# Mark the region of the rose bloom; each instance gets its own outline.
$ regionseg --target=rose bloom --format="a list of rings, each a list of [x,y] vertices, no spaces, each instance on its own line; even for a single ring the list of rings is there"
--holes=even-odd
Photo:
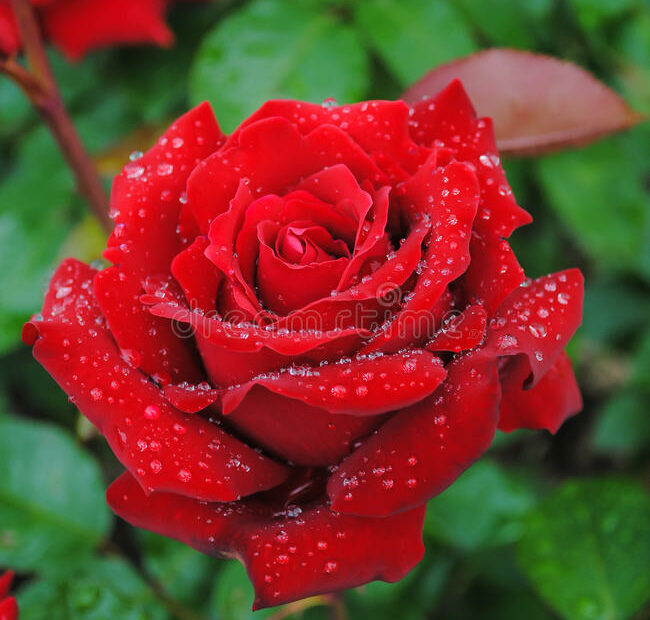
[[[282,100],[267,102],[229,137],[221,132],[208,104],[202,104],[177,120],[146,155],[135,154],[113,184],[111,203],[115,226],[104,255],[114,265],[101,270],[67,259],[53,276],[41,314],[25,326],[24,337],[39,361],[106,438],[127,471],[108,489],[108,502],[129,523],[182,541],[205,553],[242,560],[255,587],[257,609],[374,580],[398,581],[423,557],[422,530],[426,501],[446,488],[488,448],[497,429],[544,428],[554,432],[582,403],[564,346],[581,321],[582,277],[575,269],[528,281],[505,238],[532,218],[515,201],[500,164],[490,119],[478,119],[459,81],[435,97],[409,108],[404,102],[373,101],[343,107]]]
[[[9,596],[9,592],[13,578],[13,573],[10,571],[0,575],[0,620],[17,620],[18,616],[18,609],[15,597]]]
[[[169,46],[174,39],[164,20],[164,15],[171,0],[31,0],[46,36],[70,59],[80,59],[88,50],[120,44],[151,43],[162,46]],[[19,51],[21,46],[20,35],[14,16],[10,0],[0,0],[0,52],[11,55]]]

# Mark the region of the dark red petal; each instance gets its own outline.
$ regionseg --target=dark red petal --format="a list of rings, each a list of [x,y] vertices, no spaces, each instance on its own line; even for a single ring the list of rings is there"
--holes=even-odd
[[[411,350],[391,355],[360,357],[314,367],[291,367],[280,372],[256,377],[248,383],[227,389],[222,398],[223,413],[227,415],[235,409],[254,385],[262,386],[274,393],[335,413],[363,416],[381,414],[411,405],[421,400],[433,392],[447,375],[440,358],[420,350]]]
[[[265,118],[282,117],[293,123],[303,134],[307,134],[324,125],[334,125],[343,130],[367,153],[381,153],[407,170],[414,171],[423,159],[423,150],[411,141],[408,130],[409,108],[403,101],[368,101],[352,105],[336,106],[324,106],[289,100],[273,100],[265,103],[259,110],[246,120],[230,139],[236,139],[238,133],[251,124]]]
[[[437,167],[437,159],[433,155],[405,185],[405,199],[419,206],[419,211],[430,214],[432,226],[429,242],[424,258],[424,264],[412,293],[390,324],[375,337],[363,352],[378,351],[395,351],[410,343],[430,338],[434,334],[440,318],[434,312],[437,303],[449,283],[459,277],[467,268],[470,262],[469,246],[472,227],[478,203],[478,185],[475,174],[469,165],[455,162],[441,168]]]
[[[428,351],[445,351],[460,352],[475,347],[481,343],[485,335],[487,320],[487,314],[484,308],[478,305],[473,305],[466,308],[461,313],[452,315],[444,324],[442,328],[426,346]]]
[[[391,515],[417,506],[444,490],[489,447],[497,426],[500,393],[496,360],[479,352],[456,359],[447,367],[448,377],[432,396],[390,418],[378,431],[363,442],[361,447],[343,461],[328,482],[328,492],[334,510],[352,514],[375,516]]]
[[[176,409],[186,413],[195,413],[202,410],[216,402],[220,394],[219,390],[211,388],[210,384],[204,383],[196,384],[184,383],[164,386],[162,389],[164,396]]]
[[[386,225],[388,220],[390,187],[383,187],[374,193],[372,217],[372,221],[360,220],[353,255],[346,268],[338,288],[339,291],[346,290],[355,277],[360,273],[362,267],[367,260],[377,253],[377,249],[381,249],[380,254],[385,255],[386,240]]]
[[[361,416],[335,415],[323,409],[307,405],[300,401],[275,394],[260,386],[254,386],[246,394],[239,406],[226,417],[227,424],[233,427],[246,439],[262,447],[270,453],[299,465],[310,466],[328,466],[339,461],[350,452],[355,441],[376,429],[386,416]]]
[[[221,149],[199,164],[189,178],[187,191],[188,205],[203,233],[207,234],[210,224],[215,217],[227,210],[242,180],[247,178],[251,195],[280,194],[307,174],[316,171],[312,168],[314,159],[296,128],[280,117],[263,120],[250,125],[238,133],[238,142],[231,148]]]
[[[5,571],[0,577],[0,599],[5,598],[9,593],[13,579],[14,575],[13,571]]]
[[[15,20],[12,9],[9,3],[5,4],[0,4],[0,52],[9,56],[15,54],[20,48],[20,35]]]
[[[14,597],[10,597],[0,601],[0,620],[17,620],[19,611],[18,608],[17,603]]]
[[[209,104],[205,103],[198,106],[175,121],[152,148],[141,157],[127,164],[122,172],[114,179],[111,195],[111,209],[116,225],[104,254],[108,260],[138,272],[145,269],[148,274],[168,273],[171,261],[184,248],[176,230],[183,195],[190,174],[195,167],[218,148],[225,138],[221,132]]]
[[[214,264],[205,257],[204,253],[209,244],[207,238],[203,236],[198,236],[191,245],[177,255],[172,262],[171,269],[172,274],[183,290],[185,297],[190,308],[199,308],[207,312],[215,309],[219,287],[222,280],[222,274],[215,268]]]
[[[144,281],[134,272],[128,272],[118,266],[112,266],[97,273],[94,282],[94,295],[109,325],[111,333],[121,350],[131,363],[147,374],[164,383],[171,381],[183,381],[200,382],[205,378],[191,340],[183,339],[170,322],[152,315],[142,303],[141,298],[145,292]]]
[[[278,328],[298,329],[304,325],[316,329],[341,329],[356,326],[363,328],[377,329],[386,319],[385,314],[392,314],[391,308],[400,296],[402,286],[408,279],[416,268],[422,257],[422,242],[430,229],[430,225],[424,221],[419,221],[410,231],[404,243],[374,272],[362,278],[360,283],[351,286],[347,291],[339,292],[327,299],[317,301],[279,320],[277,324]]]
[[[320,593],[355,587],[376,579],[392,582],[400,579],[418,563],[424,552],[421,537],[425,506],[387,519],[365,518],[331,512],[324,504],[273,515],[267,507],[253,501],[230,504],[204,504],[174,495],[157,493],[146,497],[129,475],[123,475],[111,485],[107,494],[108,502],[116,513],[132,524],[181,541],[204,553],[237,557],[245,564],[256,591],[255,609],[281,604]]]
[[[492,234],[508,237],[516,228],[532,221],[531,215],[517,205],[501,165],[490,119],[477,119],[472,105],[460,82],[455,80],[435,97],[414,104],[410,121],[412,138],[419,144],[449,147],[455,151],[457,160],[471,162],[476,168],[480,186],[481,196],[475,229],[481,234]]]
[[[519,263],[507,240],[501,238],[495,235],[489,235],[484,237],[474,234],[470,243],[470,254],[472,259],[467,271],[462,277],[460,284],[468,303],[479,303],[484,306],[488,314],[492,314],[506,297],[525,280],[524,272]]]
[[[257,352],[265,347],[283,355],[294,356],[334,344],[348,349],[344,341],[350,340],[358,342],[368,335],[366,331],[355,328],[323,331],[309,330],[291,332],[287,330],[273,330],[261,328],[254,325],[237,325],[206,316],[177,305],[161,303],[150,307],[152,314],[189,325],[195,329],[197,336],[203,338],[213,344],[238,352]]]
[[[171,261],[182,248],[176,229],[181,197],[189,174],[196,163],[216,149],[224,138],[208,104],[202,104],[178,119],[145,155],[127,165],[114,182],[110,201],[116,225],[104,254],[115,266],[101,272],[96,278],[95,287],[98,302],[110,326],[112,334],[121,349],[131,351],[139,366],[149,375],[168,374],[175,381],[189,380],[197,383],[204,377],[187,343],[176,337],[169,323],[152,317],[140,301],[146,279],[150,276],[169,277]]]
[[[512,292],[503,302],[490,322],[485,350],[495,355],[506,356],[525,354],[528,358],[533,376],[533,385],[545,375],[552,366],[582,321],[582,304],[584,292],[583,277],[579,270],[572,269],[541,277],[531,281]]]
[[[523,387],[531,372],[528,360],[522,357],[516,357],[508,361],[500,375],[503,392],[499,415],[499,429],[508,432],[521,428],[535,429],[548,429],[552,434],[556,432],[567,418],[579,412],[582,408],[582,398],[568,356],[563,351],[551,367],[535,386],[529,389]]]
[[[331,291],[335,289],[349,261],[346,257],[307,265],[292,265],[283,260],[265,243],[260,243],[260,251],[257,270],[257,284],[264,307],[280,315],[285,315],[294,310],[299,309],[314,301],[330,295]]]
[[[254,282],[252,278],[246,279],[243,275],[239,263],[235,244],[248,210],[252,205],[253,198],[247,180],[242,180],[239,184],[235,195],[230,202],[228,210],[215,217],[210,225],[209,234],[210,245],[205,249],[205,255],[228,279],[233,288],[238,288],[245,300],[257,311],[262,310],[253,289]],[[259,201],[265,205],[273,201],[273,197],[268,197]],[[256,251],[251,257],[256,258]]]
[[[169,46],[173,40],[173,35],[166,25],[163,18],[164,4],[157,0],[139,0],[135,3],[130,0],[67,0],[54,2],[42,9],[42,17],[47,34],[65,53],[71,59],[78,59],[89,50],[118,44],[153,43],[162,46]]]
[[[305,136],[305,143],[314,155],[321,168],[342,164],[346,166],[354,175],[359,182],[368,179],[378,185],[382,185],[388,183],[388,178],[363,149],[356,143],[351,138],[346,132],[333,125],[322,125],[315,128]]]
[[[227,501],[277,485],[287,477],[286,468],[264,457],[202,418],[184,414],[171,406],[147,378],[123,360],[92,296],[92,280],[96,272],[82,263],[71,259],[64,262],[54,275],[43,306],[43,319],[33,320],[24,327],[23,336],[25,343],[33,345],[33,354],[107,440],[117,457],[147,491],[164,490],[213,501]]]

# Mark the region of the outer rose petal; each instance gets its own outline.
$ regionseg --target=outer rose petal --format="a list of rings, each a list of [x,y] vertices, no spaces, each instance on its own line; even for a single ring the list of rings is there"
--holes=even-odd
[[[573,269],[541,277],[518,288],[505,299],[490,322],[485,350],[495,355],[508,356],[523,354],[527,356],[533,376],[533,386],[548,371],[565,347],[582,321],[583,277],[579,270]]]
[[[180,199],[190,172],[197,163],[214,151],[224,139],[208,104],[202,104],[179,118],[143,157],[128,164],[114,182],[111,197],[111,206],[116,225],[104,254],[115,266],[101,272],[94,283],[97,297],[114,337],[121,349],[130,351],[138,366],[149,375],[168,373],[173,381],[201,381],[203,377],[194,355],[187,343],[175,335],[169,322],[152,316],[140,302],[147,276],[168,277],[172,260],[183,249],[176,230],[180,207]]]
[[[291,367],[283,372],[260,376],[246,383],[227,390],[222,396],[223,412],[226,415],[235,409],[254,385],[259,385],[274,393],[335,413],[364,416],[384,413],[411,405],[432,393],[447,375],[440,359],[421,350],[412,350],[393,355],[362,357],[312,368],[308,367]]]
[[[424,552],[421,537],[425,506],[385,519],[364,518],[332,512],[324,505],[273,514],[270,510],[253,500],[228,504],[206,504],[174,495],[157,493],[147,497],[129,475],[123,475],[110,486],[107,496],[109,503],[115,512],[130,523],[179,540],[204,553],[235,556],[245,564],[256,593],[254,609],[272,606],[313,595],[357,586],[376,579],[392,582],[400,579],[418,563]]]
[[[447,367],[448,377],[433,395],[410,408],[396,414],[371,436],[362,443],[361,447],[344,460],[329,480],[327,490],[332,503],[332,509],[346,513],[373,516],[392,515],[417,506],[444,490],[489,447],[497,427],[500,392],[496,359],[479,351],[456,359]]]
[[[376,160],[380,167],[385,163],[389,164],[388,172],[393,168],[392,163],[412,173],[426,158],[426,150],[419,147],[411,140],[408,129],[409,109],[403,101],[371,101],[350,105],[330,107],[290,100],[275,100],[266,102],[260,109],[245,121],[229,140],[236,139],[238,132],[255,122],[265,118],[282,117],[292,122],[303,134],[307,134],[324,125],[332,125],[342,128],[366,153],[381,155]]]
[[[42,17],[48,35],[64,52],[70,59],[78,59],[91,49],[117,44],[152,43],[166,47],[172,43],[174,37],[163,21],[165,4],[159,0],[72,0],[59,0],[42,9]]]
[[[467,306],[462,313],[453,317],[432,339],[425,348],[430,351],[445,351],[460,352],[475,347],[481,343],[485,335],[487,320],[487,314],[483,307],[478,305]]]
[[[494,234],[505,237],[509,237],[513,230],[532,221],[530,214],[517,205],[506,179],[497,150],[491,119],[477,119],[472,105],[459,80],[455,80],[436,96],[413,105],[410,121],[412,137],[420,144],[451,147],[457,154],[457,159],[473,163],[476,167],[481,189],[481,197],[476,227],[479,234]]]
[[[462,277],[460,284],[468,303],[479,303],[484,306],[489,315],[493,314],[504,299],[525,280],[524,272],[512,250],[508,241],[496,235],[489,235],[484,237],[474,234],[470,243],[470,254],[472,258],[468,269]]]
[[[254,386],[246,395],[241,404],[226,417],[226,424],[238,431],[241,436],[262,447],[270,453],[298,465],[305,466],[325,467],[338,462],[349,453],[355,441],[376,429],[386,416],[354,416],[331,413],[323,409],[310,406],[298,400],[291,399],[278,395],[259,386]]]
[[[567,418],[582,410],[582,398],[568,356],[563,351],[551,367],[534,387],[526,390],[522,387],[530,375],[530,365],[525,358],[516,357],[508,362],[500,374],[503,394],[499,414],[499,429],[508,432],[521,428],[536,429],[548,429],[552,434],[556,432]]]
[[[27,323],[23,332],[24,342],[33,345],[33,354],[107,440],[116,456],[135,476],[146,491],[164,490],[212,501],[229,501],[279,484],[287,477],[287,468],[266,458],[200,417],[184,414],[172,407],[145,376],[123,361],[90,291],[95,271],[82,263],[70,258],[62,264],[54,275],[43,306],[44,319]]]
[[[17,620],[18,616],[18,607],[15,598],[9,596],[9,592],[14,575],[13,571],[8,571],[1,575],[0,576],[0,620]]]
[[[20,39],[18,29],[13,15],[13,11],[10,5],[2,3],[0,6],[0,52],[9,55],[15,54],[20,48]]]

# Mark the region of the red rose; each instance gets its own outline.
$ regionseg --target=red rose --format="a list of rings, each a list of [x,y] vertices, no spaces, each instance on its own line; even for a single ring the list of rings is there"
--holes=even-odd
[[[53,43],[71,59],[78,59],[89,50],[119,44],[152,43],[162,46],[170,45],[174,39],[164,20],[164,13],[171,0],[32,0],[46,35]],[[20,37],[11,6],[11,0],[0,0],[0,52],[7,54],[16,53],[20,48]]]
[[[14,597],[9,596],[9,592],[13,578],[13,572],[6,572],[0,576],[0,620],[17,620],[18,616],[18,609],[16,601]]]
[[[269,101],[229,137],[222,134],[207,103],[182,116],[147,154],[129,163],[113,183],[112,208],[116,224],[104,256],[115,265],[100,271],[69,259],[54,274],[40,317],[25,325],[24,338],[38,359],[103,434],[128,471],[109,488],[108,499],[114,510],[129,522],[181,540],[206,553],[237,557],[247,565],[259,608],[379,579],[394,581],[405,575],[422,557],[421,529],[427,500],[447,487],[488,448],[497,428],[556,428],[582,404],[564,348],[581,319],[582,277],[576,269],[527,281],[505,238],[532,218],[516,204],[501,167],[489,119],[477,119],[459,82],[410,109],[404,102],[368,102],[339,108],[292,101]]]

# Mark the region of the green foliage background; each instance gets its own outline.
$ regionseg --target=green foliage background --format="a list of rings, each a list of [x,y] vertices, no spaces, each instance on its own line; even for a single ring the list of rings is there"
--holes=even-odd
[[[505,161],[517,199],[535,216],[534,224],[515,234],[513,245],[531,277],[571,266],[581,266],[587,278],[584,323],[570,347],[585,399],[585,409],[556,435],[523,432],[499,436],[488,456],[430,504],[425,528],[426,558],[406,579],[397,584],[374,583],[346,594],[344,600],[350,619],[600,619],[649,618],[650,576],[650,325],[650,128],[647,124],[584,149],[533,160]],[[172,50],[133,48],[96,53],[72,66],[52,54],[62,93],[108,184],[133,149],[143,149],[173,118],[201,99],[210,99],[225,130],[230,130],[267,98],[283,97],[350,102],[368,98],[397,98],[406,86],[437,64],[484,47],[507,46],[536,50],[576,61],[619,91],[639,110],[650,115],[650,4],[645,0],[261,0],[175,6],[170,18],[178,42]],[[239,620],[251,617],[252,592],[240,564],[206,558],[175,542],[129,528],[112,517],[103,500],[104,488],[120,469],[108,449],[19,342],[21,323],[40,307],[46,279],[62,256],[97,259],[104,244],[103,233],[75,193],[72,179],[52,141],[13,84],[0,79],[0,564],[19,571],[18,596],[24,620],[138,619]],[[313,619],[329,617],[330,611],[315,600],[283,617]],[[277,610],[256,612],[258,619],[278,614]]]

